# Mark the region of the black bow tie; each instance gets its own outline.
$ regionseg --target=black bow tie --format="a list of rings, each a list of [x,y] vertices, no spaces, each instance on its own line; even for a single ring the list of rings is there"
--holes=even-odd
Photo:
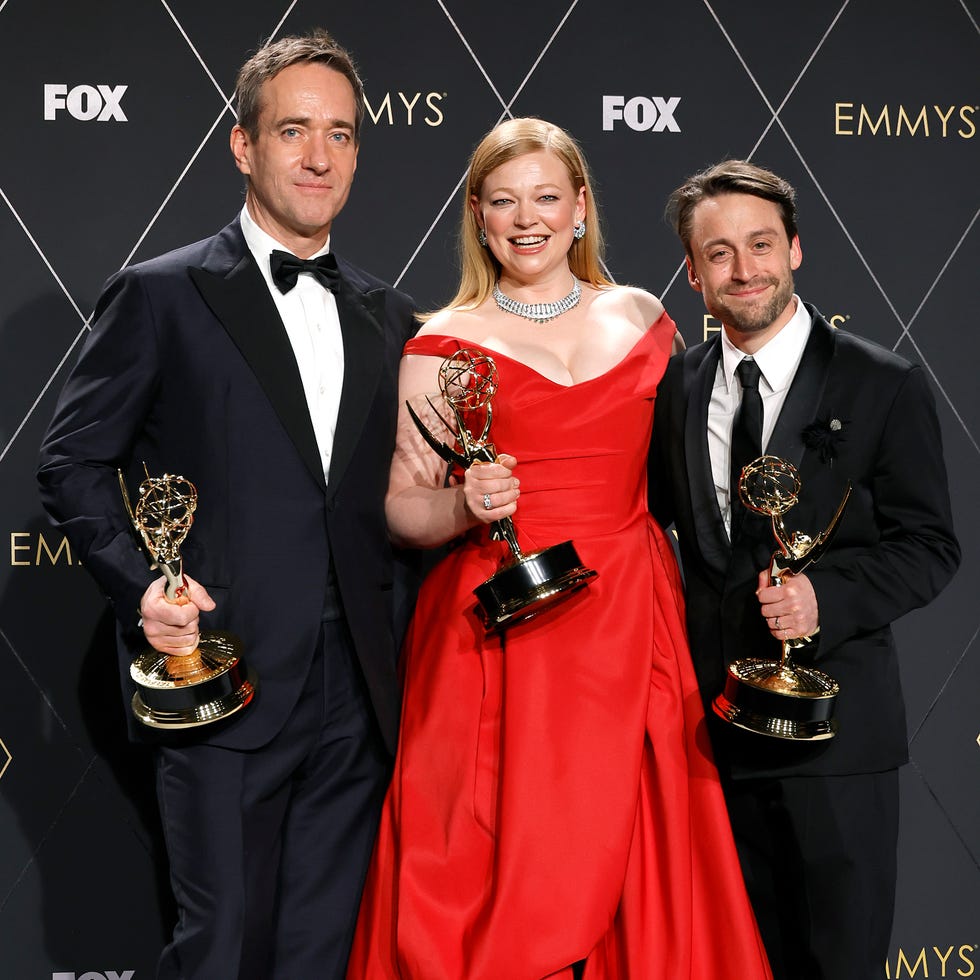
[[[304,260],[284,250],[272,250],[270,260],[272,277],[278,289],[283,293],[287,293],[296,285],[298,276],[302,272],[309,272],[328,290],[336,292],[341,278],[334,255],[330,252],[313,259]]]

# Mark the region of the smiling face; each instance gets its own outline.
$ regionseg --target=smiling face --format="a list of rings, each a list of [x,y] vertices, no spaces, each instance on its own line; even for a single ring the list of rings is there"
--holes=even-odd
[[[691,223],[690,250],[687,260],[688,277],[692,288],[702,293],[707,310],[724,324],[731,341],[744,350],[757,350],[786,324],[795,312],[793,272],[803,261],[798,235],[789,240],[778,208],[773,202],[751,194],[727,193],[704,199],[695,206]]]
[[[357,163],[357,145],[354,140],[355,102],[352,86],[342,74],[319,63],[297,63],[286,68],[263,85],[257,135],[253,141],[239,125],[232,129],[231,147],[239,170],[248,177],[247,204],[251,216],[263,230],[302,258],[310,256],[325,244],[332,222],[347,200]]]
[[[520,155],[491,171],[484,181],[479,194],[472,197],[470,203],[478,223],[486,232],[488,245],[501,266],[501,283],[514,285],[543,284],[560,280],[560,288],[568,289],[568,269],[567,254],[573,240],[574,225],[585,218],[585,187],[574,187],[565,167],[555,155],[543,150]]]

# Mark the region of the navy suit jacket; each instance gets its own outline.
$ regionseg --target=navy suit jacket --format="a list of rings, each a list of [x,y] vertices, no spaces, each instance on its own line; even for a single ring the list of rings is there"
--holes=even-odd
[[[263,745],[279,731],[297,701],[317,646],[331,559],[353,641],[380,728],[389,749],[394,749],[399,718],[392,616],[392,554],[385,527],[383,505],[395,435],[397,372],[402,346],[415,329],[410,298],[337,258],[343,278],[337,297],[345,356],[344,381],[327,485],[299,374],[285,328],[236,220],[214,237],[123,270],[110,279],[98,303],[92,330],[63,391],[42,448],[39,475],[43,503],[116,609],[120,666],[127,701],[133,692],[128,662],[147,645],[137,625],[139,600],[153,577],[131,531],[118,488],[117,466],[127,474],[131,494],[145,474],[181,473],[198,487],[199,502],[193,525],[181,550],[186,572],[206,586],[218,607],[202,617],[202,626],[238,634],[261,682],[258,698],[228,721],[196,730],[204,741],[245,750]]]
[[[832,740],[808,743],[788,742],[744,732],[712,719],[710,724],[719,767],[736,777],[787,774],[841,774],[887,770],[907,761],[907,734],[897,655],[890,624],[905,613],[928,602],[950,581],[961,556],[953,531],[940,431],[934,401],[923,370],[873,343],[834,329],[809,305],[813,321],[810,337],[766,450],[797,466],[802,486],[799,502],[783,517],[787,528],[815,535],[827,526],[850,480],[854,490],[829,551],[806,571],[817,596],[820,627],[812,663],[841,682],[837,706],[840,733]],[[664,526],[675,523],[685,579],[689,638],[706,710],[723,687],[727,664],[742,657],[778,658],[781,646],[771,637],[755,596],[758,571],[768,567],[776,545],[768,517],[748,514],[733,547],[725,530],[712,479],[706,434],[708,405],[721,349],[720,335],[673,357],[658,391],[650,471],[651,510]],[[834,418],[842,422],[833,460],[805,444],[804,429],[815,421],[822,429]]]

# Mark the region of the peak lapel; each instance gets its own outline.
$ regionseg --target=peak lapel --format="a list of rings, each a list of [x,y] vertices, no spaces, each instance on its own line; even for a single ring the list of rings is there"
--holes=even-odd
[[[344,346],[344,380],[329,472],[328,497],[335,492],[348,466],[359,441],[362,437],[385,362],[384,313],[385,294],[383,288],[362,292],[352,281],[345,263],[337,300]]]
[[[820,406],[835,346],[835,331],[812,307],[808,307],[813,318],[811,330],[798,368],[767,446],[767,453],[777,456],[799,468],[805,449],[802,434],[804,429],[814,418]]]
[[[242,240],[242,255],[229,271],[208,266],[190,269],[189,273],[206,304],[226,329],[260,383],[272,406],[314,479],[323,488],[325,484],[322,466],[302,383],[292,347],[264,280]]]

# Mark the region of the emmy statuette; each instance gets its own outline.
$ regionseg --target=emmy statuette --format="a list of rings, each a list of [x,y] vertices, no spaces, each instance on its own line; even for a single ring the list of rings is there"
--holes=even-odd
[[[526,555],[520,548],[514,523],[509,516],[491,524],[491,538],[506,542],[510,552],[497,572],[474,590],[477,601],[476,612],[488,633],[498,632],[525,620],[562,601],[587,585],[597,572],[583,565],[571,541],[566,541]],[[447,431],[454,437],[455,448],[437,439],[410,405],[406,404],[414,423],[429,446],[444,460],[465,469],[477,461],[494,462],[498,453],[488,438],[492,417],[492,400],[498,388],[496,365],[492,358],[478,349],[467,348],[444,360],[439,371],[440,391],[453,416],[452,424],[440,415],[430,399],[425,399]],[[479,436],[474,436],[470,424],[483,416]]]
[[[156,729],[173,730],[197,727],[227,718],[246,706],[254,697],[257,681],[243,661],[240,641],[228,632],[201,632],[198,647],[188,655],[167,655],[151,648],[134,658],[129,673],[138,688],[132,699],[132,710],[140,723]],[[191,482],[178,475],[148,476],[139,486],[136,507],[132,508],[123,475],[119,470],[119,484],[129,518],[152,559],[151,568],[158,568],[166,578],[165,595],[168,602],[185,603],[186,580],[183,575],[179,550],[190,529],[197,504],[197,490]]]
[[[791,653],[813,644],[814,634],[783,640],[780,660],[740,659],[729,665],[724,690],[714,699],[713,708],[718,716],[739,728],[787,740],[810,741],[830,739],[836,734],[837,726],[833,714],[839,686],[836,680],[819,670],[794,664]],[[781,586],[787,573],[796,574],[818,560],[826,552],[852,491],[849,483],[837,509],[826,529],[813,538],[799,531],[788,533],[781,517],[798,502],[801,483],[795,466],[778,457],[765,455],[747,464],[741,472],[738,488],[742,503],[751,511],[770,517],[773,534],[780,549],[773,554],[769,572],[770,585]]]

